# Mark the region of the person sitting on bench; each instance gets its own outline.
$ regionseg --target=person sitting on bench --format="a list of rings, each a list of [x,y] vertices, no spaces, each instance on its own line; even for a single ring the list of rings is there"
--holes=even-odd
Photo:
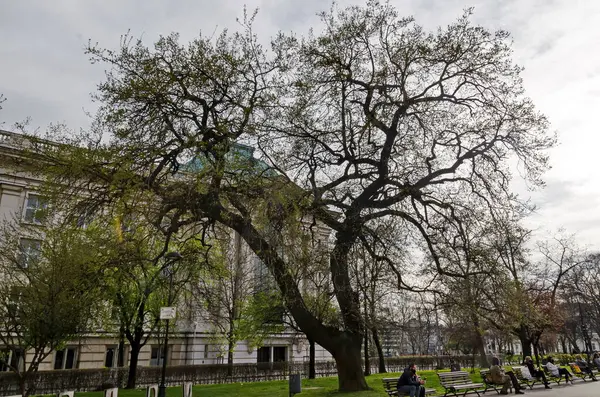
[[[498,357],[492,357],[492,365],[490,369],[490,376],[493,383],[499,385],[503,386],[500,392],[503,395],[507,395],[511,383],[511,381],[516,394],[525,394],[521,389],[521,387],[516,377],[512,371],[509,371],[505,373],[504,369],[500,365],[500,361]]]
[[[567,382],[572,382],[573,375],[566,369],[561,367],[556,366],[552,357],[548,357],[548,360],[546,364],[546,367],[551,374],[556,377],[560,378],[564,375],[566,383]]]
[[[600,370],[600,353],[595,353],[593,357],[593,361],[596,366],[597,366],[598,370]]]
[[[412,362],[404,371],[400,377],[398,381],[397,388],[399,392],[403,392],[408,393],[410,397],[425,397],[425,388],[421,385],[424,385],[424,381],[419,379],[416,374],[416,365]]]
[[[526,366],[529,371],[530,375],[534,378],[541,379],[546,389],[551,389],[544,372],[541,370],[535,368],[534,365],[532,358],[530,356],[526,356],[524,361]]]
[[[593,381],[597,381],[597,380],[593,372],[591,367],[587,362],[581,355],[577,355],[575,363],[583,373],[587,373],[592,379]]]

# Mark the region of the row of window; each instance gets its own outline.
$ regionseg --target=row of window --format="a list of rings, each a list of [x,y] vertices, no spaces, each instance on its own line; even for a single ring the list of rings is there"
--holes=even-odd
[[[78,351],[77,347],[67,347],[66,349],[55,351],[53,367],[54,370],[73,369],[77,367],[77,359]],[[287,346],[262,346],[257,351],[257,363],[283,362],[287,361]],[[0,372],[10,371],[10,367],[24,369],[24,355],[22,350],[9,350],[5,349],[0,351]],[[105,352],[104,367],[112,368],[117,366],[118,354],[118,348],[115,346],[108,346]],[[163,346],[152,346],[150,358],[150,366],[162,366],[163,362],[165,358]],[[204,352],[204,357],[208,358],[209,345],[205,345]]]

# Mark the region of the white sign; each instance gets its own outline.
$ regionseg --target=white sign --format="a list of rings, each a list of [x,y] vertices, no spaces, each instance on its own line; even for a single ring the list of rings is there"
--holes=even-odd
[[[168,320],[175,319],[176,315],[176,308],[174,307],[161,307],[160,312],[160,319],[163,320]]]

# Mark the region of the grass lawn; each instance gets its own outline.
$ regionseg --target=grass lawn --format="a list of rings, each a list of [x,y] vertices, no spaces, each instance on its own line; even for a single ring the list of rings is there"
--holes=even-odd
[[[213,385],[202,385],[194,386],[192,394],[196,397],[212,396],[217,397],[246,397],[263,396],[288,397],[288,381],[272,381],[267,382],[242,383]],[[374,390],[363,392],[342,394],[337,392],[337,377],[319,378],[314,380],[302,379],[302,392],[298,397],[319,397],[341,395],[345,396],[376,397],[388,396],[383,390],[381,379],[385,377],[399,377],[399,373],[389,373],[387,374],[377,374],[367,377],[368,384]],[[441,391],[438,378],[435,371],[419,371],[420,376],[427,379],[426,388],[436,388],[440,393]],[[126,390],[120,389],[118,397],[145,397],[145,390]],[[180,387],[167,388],[167,397],[181,397],[182,393]],[[103,392],[84,392],[76,393],[76,397],[103,397]],[[478,373],[471,375],[474,381],[481,382]]]

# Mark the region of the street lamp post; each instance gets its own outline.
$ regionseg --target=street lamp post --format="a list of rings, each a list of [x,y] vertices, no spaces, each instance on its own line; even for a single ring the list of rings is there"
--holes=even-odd
[[[165,382],[168,352],[168,343],[169,333],[170,317],[165,318],[165,334],[163,350],[163,354],[161,378],[161,383],[159,386],[158,397],[166,397],[166,386]],[[169,284],[167,304],[169,308],[172,303],[172,296],[171,296],[173,280],[173,272],[170,266],[176,261],[181,259],[182,255],[177,252],[170,252],[165,255],[166,263],[163,269],[166,274],[169,278]]]

